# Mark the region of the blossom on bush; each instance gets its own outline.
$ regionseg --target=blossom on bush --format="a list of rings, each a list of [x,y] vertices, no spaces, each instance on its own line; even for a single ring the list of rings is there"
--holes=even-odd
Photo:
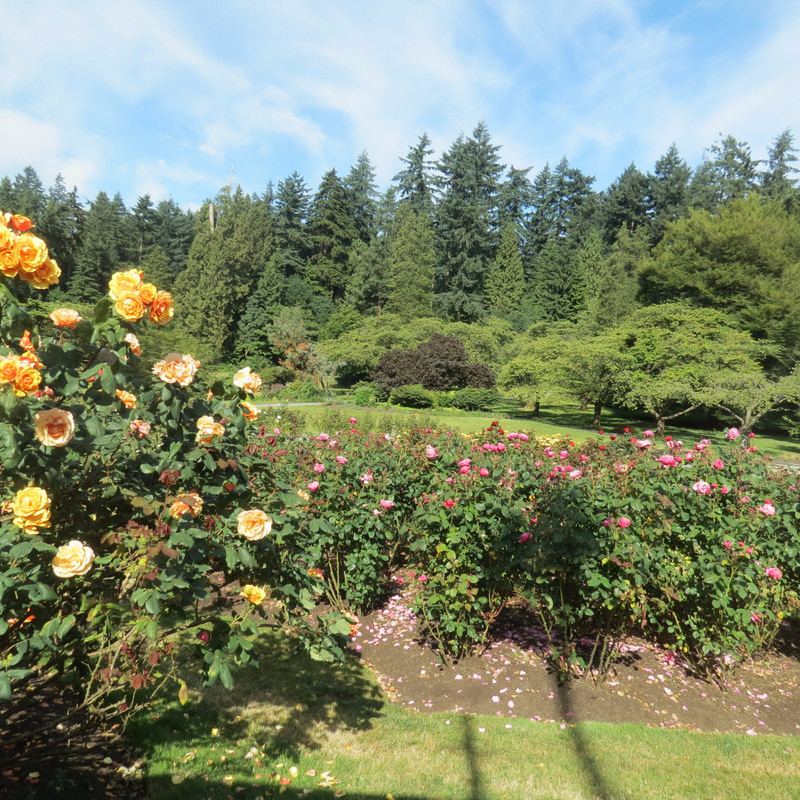
[[[771,501],[765,501],[762,505],[758,507],[758,511],[762,513],[767,516],[774,516],[776,512],[775,508]]]
[[[739,429],[735,428],[736,427],[732,427],[727,430],[725,434],[725,438],[729,440],[734,440],[738,439],[741,435]]]
[[[361,475],[360,479],[361,483],[365,486],[374,481],[374,476],[369,470],[367,472]]]
[[[71,540],[67,545],[63,545],[58,548],[55,556],[52,561],[52,568],[55,575],[60,578],[68,578],[86,574],[90,569],[95,558],[95,554],[92,548],[77,540]]]
[[[78,323],[82,321],[80,314],[75,310],[68,308],[57,308],[48,316],[55,325],[61,327],[66,327],[74,329]]]
[[[153,365],[152,372],[167,384],[176,384],[185,387],[191,384],[197,371],[201,364],[190,355],[182,355],[175,353],[170,353],[162,360]]]
[[[178,495],[170,507],[169,512],[174,519],[180,519],[188,513],[194,518],[198,517],[201,512],[203,505],[203,500],[196,492],[190,492]]]
[[[260,412],[257,408],[250,403],[245,401],[240,402],[240,406],[242,413],[246,420],[250,421],[254,421],[258,416]]]
[[[114,307],[115,312],[126,321],[133,322],[139,321],[145,315],[145,306],[138,292],[125,292],[116,301]]]
[[[659,458],[659,462],[663,465],[668,466],[674,466],[679,463],[675,456],[668,454],[664,454]]]
[[[132,269],[124,272],[117,272],[113,274],[109,281],[109,296],[112,301],[119,301],[124,295],[137,294],[142,282],[142,273],[140,270]]]
[[[715,469],[720,470],[718,469],[723,469],[725,466],[724,462],[720,459],[718,458],[713,461],[712,466]]]
[[[318,462],[314,464],[313,469],[315,472],[320,474],[324,472],[325,472],[325,466],[321,463]]]
[[[71,412],[56,408],[37,412],[34,416],[35,429],[34,434],[39,441],[46,446],[61,447],[69,443],[74,434],[74,419]]]
[[[383,499],[379,501],[379,505],[384,509],[390,509],[394,507],[394,502],[389,499]]]
[[[437,450],[431,445],[427,445],[425,449],[425,454],[428,459],[433,459],[437,458],[439,454]]]
[[[121,400],[124,406],[129,409],[135,408],[137,403],[137,399],[135,395],[126,391],[118,389],[116,392],[116,397]]]
[[[783,577],[782,572],[778,567],[770,567],[765,570],[765,574],[770,578],[775,580],[779,580]]]
[[[260,605],[267,598],[267,591],[261,587],[250,584],[248,584],[243,586],[240,594],[251,603],[254,605]]]
[[[38,534],[38,528],[50,527],[50,511],[51,501],[46,491],[42,487],[30,486],[16,492],[12,507],[13,519],[13,524],[23,529],[24,533]]]
[[[254,393],[260,389],[263,383],[262,379],[259,375],[252,373],[250,367],[244,367],[235,373],[232,381],[234,385],[249,394]]]
[[[130,422],[130,428],[131,432],[139,434],[139,439],[149,435],[151,428],[150,424],[141,419],[135,419]]]
[[[273,523],[272,519],[261,510],[255,509],[241,511],[237,516],[237,532],[250,541],[256,541],[264,538],[270,533]]]
[[[205,415],[197,419],[196,424],[197,428],[196,441],[201,444],[210,444],[213,438],[217,436],[223,436],[225,432],[225,428],[221,423],[215,422],[212,416]]]
[[[711,493],[712,489],[711,485],[705,481],[699,480],[692,485],[692,489],[700,494],[706,495]]]
[[[14,394],[20,397],[35,393],[39,388],[41,381],[41,373],[37,370],[40,363],[35,354],[25,353],[23,355],[11,354],[0,359],[0,385],[10,384]]]
[[[318,490],[320,485],[318,481],[312,481],[307,484],[307,488],[310,492],[314,492]]]
[[[165,291],[159,290],[156,294],[149,308],[149,320],[158,324],[166,324],[173,318],[174,312],[174,304],[172,295]]]
[[[631,525],[631,521],[627,516],[622,516],[618,518],[618,523],[621,528],[627,528]]]
[[[143,351],[141,345],[137,336],[131,332],[130,332],[125,335],[124,339],[129,345],[132,352],[137,356],[141,356]]]

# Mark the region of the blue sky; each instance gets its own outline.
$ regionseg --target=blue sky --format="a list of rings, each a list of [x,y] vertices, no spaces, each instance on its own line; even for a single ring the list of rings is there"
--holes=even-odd
[[[229,180],[231,169],[245,191],[259,193],[297,169],[313,192],[326,169],[345,175],[362,151],[367,150],[383,189],[402,165],[399,161],[426,131],[439,156],[461,132],[468,133],[484,119],[505,163],[536,172],[566,156],[571,164],[596,177],[595,189],[605,188],[632,162],[646,172],[674,141],[692,167],[701,162],[703,151],[728,133],[750,144],[754,156],[762,159],[775,136],[790,127],[800,143],[800,4],[792,0],[696,0],[564,0],[321,0],[30,0],[23,4],[0,0],[3,22],[0,93],[0,175],[14,176],[30,163],[48,187],[59,172],[89,200],[100,190],[120,191],[128,206],[146,192],[156,200],[171,197],[183,207],[197,207]]]

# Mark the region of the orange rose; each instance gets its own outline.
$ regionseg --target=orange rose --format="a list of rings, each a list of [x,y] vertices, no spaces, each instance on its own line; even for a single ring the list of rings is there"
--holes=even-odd
[[[13,228],[22,233],[27,232],[33,225],[32,221],[28,218],[24,216],[16,214],[12,214],[10,217],[10,223]]]
[[[41,373],[33,367],[20,364],[20,368],[18,369],[15,377],[13,390],[15,395],[22,397],[28,394],[32,394],[36,392],[41,382]]]
[[[251,421],[255,420],[258,416],[260,412],[257,408],[250,403],[243,401],[240,405],[242,413],[246,420]]]
[[[138,287],[139,295],[144,305],[149,306],[155,299],[157,292],[156,286],[150,283],[142,284]]]
[[[163,360],[156,363],[152,368],[152,372],[157,375],[160,379],[166,383],[176,383],[181,386],[186,387],[191,383],[201,363],[187,354],[182,356],[176,353],[170,353]]]
[[[45,263],[49,256],[47,246],[44,241],[30,233],[23,233],[17,239],[16,246],[19,262],[19,269],[25,273],[29,273],[34,272]]]
[[[68,578],[84,574],[88,572],[95,558],[94,550],[77,540],[72,540],[66,545],[60,546],[52,562],[53,571],[58,578]]]
[[[38,528],[50,527],[50,509],[51,501],[45,489],[33,486],[17,491],[12,506],[13,524],[21,528],[27,533],[38,534]]]
[[[133,322],[139,321],[144,315],[145,311],[145,307],[138,293],[139,292],[127,292],[121,294],[116,301],[114,308],[117,314],[127,321]]]
[[[131,293],[137,293],[142,282],[142,273],[134,268],[125,272],[118,272],[113,274],[109,282],[109,297],[115,301],[119,300],[123,295]]]
[[[0,225],[0,250],[4,250],[13,248],[15,244],[17,236],[13,231],[3,225]]]
[[[19,369],[19,356],[12,354],[8,356],[0,359],[0,384],[7,383],[12,383],[15,381],[17,373]]]
[[[248,393],[253,393],[259,390],[263,382],[260,376],[251,372],[250,367],[246,367],[236,372],[233,378],[233,385],[243,390]]]
[[[198,430],[196,437],[197,443],[210,444],[212,439],[216,436],[222,436],[225,432],[225,428],[222,424],[215,422],[211,416],[203,416],[198,419],[196,423]]]
[[[72,439],[74,432],[74,417],[69,411],[55,408],[38,412],[34,415],[35,431],[35,436],[43,445],[58,447],[65,446]]]
[[[19,264],[18,259],[18,253],[15,240],[10,246],[4,249],[0,247],[0,269],[5,277],[12,278],[17,276]]]
[[[123,390],[118,389],[116,392],[116,397],[120,399],[125,407],[129,409],[136,407],[137,401],[136,396],[130,393]]]
[[[40,290],[44,290],[58,282],[61,274],[61,270],[55,260],[48,258],[43,264],[34,271],[25,275],[29,282],[36,288]]]
[[[192,492],[179,495],[177,497],[170,507],[170,514],[174,519],[179,519],[188,513],[195,518],[200,514],[203,506],[203,499],[196,493]]]
[[[30,367],[36,369],[40,369],[44,366],[38,356],[35,352],[25,352],[19,356],[19,367]]]
[[[267,593],[263,588],[248,584],[242,587],[240,594],[251,603],[254,605],[260,605],[267,598]]]
[[[270,533],[273,521],[263,511],[254,509],[240,512],[237,516],[237,532],[246,538],[251,541],[256,541],[265,537]]]
[[[132,352],[138,356],[142,356],[142,348],[139,341],[137,336],[134,334],[129,332],[124,338],[124,341],[128,342],[129,345]]]
[[[82,321],[80,314],[75,310],[68,308],[58,308],[51,313],[49,317],[56,326],[67,327],[74,329],[78,323]]]
[[[173,298],[171,294],[165,291],[159,290],[156,294],[150,307],[149,314],[150,321],[160,324],[167,324],[173,317],[174,313]]]

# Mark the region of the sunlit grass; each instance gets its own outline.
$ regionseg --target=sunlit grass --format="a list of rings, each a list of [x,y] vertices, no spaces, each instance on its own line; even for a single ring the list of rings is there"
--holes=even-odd
[[[351,798],[421,798],[551,800],[647,800],[651,798],[750,800],[758,796],[779,800],[796,799],[800,776],[797,740],[792,737],[703,734],[625,724],[583,723],[574,727],[509,718],[417,713],[388,703],[368,671],[354,661],[337,667],[294,656],[285,641],[276,634],[259,644],[261,668],[240,671],[233,692],[216,687],[195,690],[186,706],[171,701],[133,721],[129,732],[145,753],[150,799],[170,800],[278,797],[332,798],[338,791]]]

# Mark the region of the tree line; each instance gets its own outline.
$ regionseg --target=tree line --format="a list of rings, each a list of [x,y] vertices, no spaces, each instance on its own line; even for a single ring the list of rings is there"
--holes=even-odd
[[[62,268],[62,285],[49,291],[48,301],[91,304],[102,296],[111,272],[131,266],[143,269],[148,279],[173,291],[179,325],[167,335],[207,360],[247,359],[262,367],[273,365],[351,383],[364,377],[409,326],[447,335],[460,326],[466,344],[480,336],[463,333],[474,326],[496,333],[497,342],[552,334],[553,326],[572,326],[570,336],[582,341],[617,329],[640,308],[672,301],[722,312],[728,325],[770,344],[758,363],[771,377],[790,373],[800,342],[800,238],[795,139],[789,129],[776,136],[762,161],[753,157],[749,144],[727,135],[710,146],[699,165],[691,169],[674,143],[646,173],[632,163],[606,190],[594,189],[595,178],[563,159],[538,171],[506,164],[483,121],[468,135],[461,135],[437,159],[426,133],[410,147],[389,187],[380,192],[368,154],[362,152],[346,176],[329,169],[314,193],[296,171],[256,195],[230,184],[192,213],[167,199],[156,204],[145,194],[128,210],[120,195],[101,192],[86,207],[60,176],[47,191],[32,166],[0,181],[0,207],[31,217]],[[496,343],[493,361],[479,358],[497,371],[527,348],[517,340],[517,351]],[[367,342],[380,318],[388,324],[382,340]],[[412,335],[404,344],[413,348],[424,340]]]

